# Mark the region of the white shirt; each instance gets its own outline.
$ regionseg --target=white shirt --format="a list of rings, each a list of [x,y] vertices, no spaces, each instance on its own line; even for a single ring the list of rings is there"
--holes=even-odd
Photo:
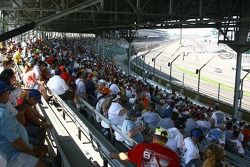
[[[108,114],[108,118],[113,124],[118,125],[122,125],[124,120],[125,120],[125,116],[124,118],[121,114],[120,116],[120,112],[123,108],[120,104],[116,102],[112,102],[110,108],[109,106]]]
[[[214,127],[223,127],[226,120],[225,114],[221,111],[216,111],[215,113],[214,111],[211,117],[214,121],[215,122]]]
[[[237,139],[235,140],[231,139],[230,141],[236,144],[238,153],[239,153],[244,155],[245,153],[245,151],[243,147],[241,142]]]
[[[192,160],[195,159],[199,159],[200,155],[199,157],[199,151],[197,146],[198,145],[194,143],[190,137],[188,137],[184,139],[184,142],[186,150],[184,153],[184,158],[183,156],[186,165],[187,164]]]
[[[6,167],[7,163],[7,162],[0,154],[0,166],[2,167]]]
[[[51,77],[47,83],[48,88],[53,91],[58,95],[62,95],[63,94],[69,89],[64,80],[59,76],[58,75],[54,75],[52,78]]]
[[[170,128],[167,130],[168,134],[168,140],[166,144],[166,146],[167,146],[171,149],[177,153],[178,153],[178,147],[181,152],[184,150],[184,141],[183,136],[179,130],[177,128],[173,127],[174,128]]]
[[[32,68],[34,69],[32,69],[36,76],[36,79],[39,79],[40,77],[41,71],[38,65],[36,65]]]
[[[112,90],[112,94],[118,94],[120,92],[120,88],[115,84],[112,84],[110,87],[111,92]]]

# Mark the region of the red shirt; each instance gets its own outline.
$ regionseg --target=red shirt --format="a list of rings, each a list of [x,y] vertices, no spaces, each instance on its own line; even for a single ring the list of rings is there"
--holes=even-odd
[[[152,167],[150,166],[158,167],[156,166],[163,167],[180,167],[180,159],[178,155],[175,152],[168,148],[164,147],[157,143],[153,143],[149,144],[143,143],[144,144],[139,144],[134,147],[130,150],[128,152],[128,157],[130,161],[137,164],[137,167]]]
[[[71,76],[68,72],[64,72],[60,74],[60,77],[65,80],[66,84],[68,80],[69,81],[71,78]]]

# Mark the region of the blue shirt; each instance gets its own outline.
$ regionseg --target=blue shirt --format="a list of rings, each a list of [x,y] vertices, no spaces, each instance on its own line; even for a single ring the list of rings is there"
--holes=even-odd
[[[122,127],[122,132],[126,134],[127,135],[129,134],[127,133],[135,128],[137,128],[135,122],[130,120],[124,120]],[[139,132],[135,134],[132,138],[133,139],[137,142],[140,143],[144,142],[142,141],[144,140],[142,135],[141,132]],[[134,145],[130,142],[126,140],[125,139],[125,143],[129,145],[129,146],[133,146]]]
[[[15,159],[18,156],[19,152],[18,150],[13,147],[11,143],[20,137],[19,135],[20,131],[19,126],[20,126],[16,119],[7,109],[5,104],[0,103],[0,152],[3,157],[8,161]]]

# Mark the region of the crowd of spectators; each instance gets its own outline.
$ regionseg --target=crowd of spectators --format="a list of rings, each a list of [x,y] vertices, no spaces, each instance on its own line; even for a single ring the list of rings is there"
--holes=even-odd
[[[197,165],[204,161],[203,166],[208,167],[223,160],[222,155],[224,148],[229,148],[236,153],[242,156],[248,153],[250,137],[250,126],[245,123],[230,119],[216,105],[209,107],[197,105],[187,98],[168,91],[140,80],[132,76],[128,76],[121,68],[116,66],[113,62],[108,62],[98,57],[95,53],[94,48],[94,39],[53,39],[46,41],[39,39],[33,42],[27,41],[24,43],[9,43],[2,51],[2,64],[0,78],[0,99],[5,99],[1,102],[0,111],[0,117],[1,121],[0,130],[0,152],[3,152],[2,159],[5,159],[8,165],[17,160],[24,162],[24,158],[19,159],[25,153],[26,159],[31,160],[26,162],[32,164],[36,163],[45,165],[41,159],[46,153],[46,146],[44,146],[44,135],[47,128],[53,128],[47,122],[45,118],[36,111],[35,105],[41,101],[41,95],[47,100],[53,99],[52,94],[55,93],[63,99],[72,101],[79,112],[84,112],[81,106],[80,99],[84,99],[115,125],[120,128],[122,132],[139,143],[151,143],[154,135],[155,129],[159,127],[163,128],[167,130],[167,139],[164,145],[169,148],[178,155],[182,159],[185,166]],[[12,70],[13,62],[23,66],[23,81],[24,85],[22,86],[15,81],[15,71]],[[100,125],[102,133],[108,138],[111,137],[109,125],[96,116],[96,122]],[[126,140],[117,133],[115,133],[116,140],[124,143],[130,147],[134,147],[135,143]],[[206,152],[201,156],[198,144],[209,145]],[[7,126],[11,121],[6,122],[6,114],[12,120],[12,125]],[[13,130],[17,134],[10,134]]]

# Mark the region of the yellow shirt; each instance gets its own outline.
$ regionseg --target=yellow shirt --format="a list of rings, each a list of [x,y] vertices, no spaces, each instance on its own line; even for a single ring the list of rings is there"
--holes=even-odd
[[[12,58],[15,63],[21,63],[22,61],[22,57],[20,52],[18,51],[17,50],[13,56],[13,58]]]

